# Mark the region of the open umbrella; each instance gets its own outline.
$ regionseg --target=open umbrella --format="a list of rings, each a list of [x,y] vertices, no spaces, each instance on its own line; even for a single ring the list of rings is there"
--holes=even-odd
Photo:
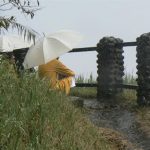
[[[24,66],[26,69],[44,64],[60,56],[65,53],[66,53],[71,50],[76,46],[77,46],[82,39],[82,38],[81,34],[77,32],[71,31],[62,30],[62,31],[57,32],[53,34],[48,35],[36,42],[35,45],[31,46],[28,51],[25,57],[24,62]]]
[[[15,49],[19,49],[29,47],[33,44],[23,39],[22,37],[14,35],[6,35],[4,36],[0,36],[0,52],[11,52]]]

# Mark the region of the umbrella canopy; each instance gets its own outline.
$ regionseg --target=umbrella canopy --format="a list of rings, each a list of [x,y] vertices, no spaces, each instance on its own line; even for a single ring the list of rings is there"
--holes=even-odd
[[[9,34],[9,36],[5,35],[6,36],[0,36],[0,52],[10,52],[14,50],[15,49],[19,49],[29,47],[33,44],[23,39],[22,37],[13,35],[10,36]]]
[[[72,31],[68,31],[64,30],[62,31],[60,31],[53,34],[48,35],[36,42],[35,45],[31,46],[28,51],[24,61],[24,66],[26,69],[44,64],[60,56],[65,53],[66,53],[76,47],[83,38],[80,33]]]

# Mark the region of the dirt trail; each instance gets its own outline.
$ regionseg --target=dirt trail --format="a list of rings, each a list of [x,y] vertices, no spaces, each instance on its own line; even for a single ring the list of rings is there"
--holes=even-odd
[[[90,100],[78,98],[77,100],[81,99],[80,100],[80,104],[81,102],[83,103],[82,106],[88,110],[87,113],[88,118],[97,126],[99,127],[108,128],[112,129],[124,135],[124,137],[139,149],[146,150],[150,150],[150,138],[149,138],[141,131],[139,131],[139,125],[136,120],[136,116],[134,112],[129,111],[129,110],[118,105],[113,105],[109,106],[105,104],[100,103],[96,100]],[[131,150],[133,150],[132,148]]]
[[[103,105],[95,100],[84,100],[83,106],[89,110],[87,114],[91,121],[96,125],[100,127],[110,128],[120,132],[121,133],[123,133],[128,140],[134,144],[137,145],[138,148],[145,150],[150,150],[150,138],[146,137],[142,131],[139,131],[139,125],[136,121],[134,112],[131,112],[125,108],[122,107],[118,105],[114,106],[114,105],[109,106],[103,104]]]

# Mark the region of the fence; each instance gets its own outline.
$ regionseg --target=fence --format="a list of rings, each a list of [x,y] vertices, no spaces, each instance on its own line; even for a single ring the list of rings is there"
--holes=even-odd
[[[70,53],[76,52],[80,52],[97,51],[97,71],[98,75],[97,80],[97,84],[87,83],[77,83],[76,85],[79,87],[97,87],[97,99],[100,101],[109,101],[124,88],[129,89],[133,89],[137,91],[137,103],[140,105],[150,105],[150,33],[142,34],[142,35],[136,39],[136,42],[123,42],[123,40],[118,38],[112,37],[105,37],[100,40],[96,47],[79,48],[73,49]],[[137,76],[138,74],[137,81],[137,86],[135,85],[127,85],[123,84],[124,66],[123,47],[125,47],[126,46],[136,46],[137,54]],[[20,51],[14,51],[15,57],[17,58],[15,63],[19,63],[17,70],[23,69],[22,66],[23,59],[28,49],[28,48],[23,50],[23,54],[20,54]],[[10,54],[10,58],[11,56],[13,54]]]
[[[136,42],[123,42],[123,40],[118,38],[112,37],[105,37],[100,40],[96,47],[78,48],[74,49],[69,53],[76,52],[80,52],[97,51],[97,71],[98,73],[97,84],[81,83],[77,83],[77,87],[97,87],[97,99],[100,101],[108,101],[115,97],[116,93],[117,94],[124,88],[129,89],[133,89],[137,91],[137,103],[140,105],[150,105],[150,33],[142,34],[142,35],[136,39]],[[137,73],[138,77],[137,78],[137,84],[139,85],[127,85],[123,84],[124,66],[123,47],[127,47],[125,46],[136,46],[137,56],[136,54],[137,60]]]

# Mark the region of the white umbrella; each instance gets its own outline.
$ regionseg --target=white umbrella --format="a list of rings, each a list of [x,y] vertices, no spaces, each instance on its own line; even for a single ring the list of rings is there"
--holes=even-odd
[[[27,42],[29,41],[23,39],[22,37],[14,35],[6,35],[4,36],[0,36],[0,52],[10,52],[14,50],[14,49],[18,49],[30,47],[32,44],[33,43]]]
[[[63,30],[50,35],[48,35],[36,42],[35,45],[31,46],[28,51],[25,57],[24,62],[24,66],[26,69],[44,64],[60,56],[65,53],[66,53],[76,47],[82,39],[83,38],[80,33],[72,31],[69,31]]]

